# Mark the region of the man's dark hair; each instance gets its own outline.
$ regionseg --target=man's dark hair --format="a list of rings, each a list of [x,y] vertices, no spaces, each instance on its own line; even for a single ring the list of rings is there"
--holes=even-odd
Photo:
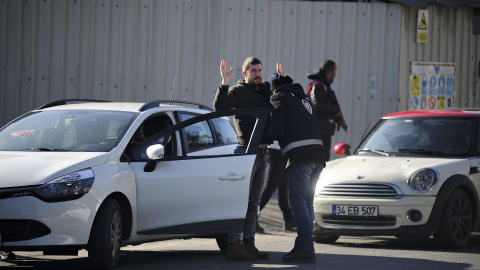
[[[334,61],[330,60],[326,60],[324,61],[323,61],[320,67],[320,70],[326,73],[328,73],[330,71],[334,71],[334,66],[335,68],[336,64]]]
[[[242,66],[242,72],[246,72],[249,68],[249,65],[253,65],[262,64],[260,60],[258,58],[252,57],[248,57],[244,62]]]

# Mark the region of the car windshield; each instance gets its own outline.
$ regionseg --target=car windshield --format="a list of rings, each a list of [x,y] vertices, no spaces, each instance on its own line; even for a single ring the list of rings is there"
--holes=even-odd
[[[116,146],[123,136],[137,115],[135,113],[127,112],[82,110],[73,110],[55,111],[42,111],[30,113],[5,127],[0,131],[0,151],[61,151],[84,152],[108,152]]]
[[[413,118],[400,118],[382,119],[376,127],[362,143],[357,150],[358,153],[364,155],[370,155],[378,153],[386,153],[389,155],[416,155],[466,157],[470,156],[472,147],[472,135],[473,119],[469,118],[449,117],[417,117]]]

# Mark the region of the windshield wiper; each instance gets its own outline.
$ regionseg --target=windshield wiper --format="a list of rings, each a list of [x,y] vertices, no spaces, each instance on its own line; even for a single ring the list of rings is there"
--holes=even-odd
[[[45,148],[39,147],[41,148],[32,148],[27,150],[34,151],[64,151],[62,150],[49,148]]]
[[[431,150],[418,148],[407,149],[409,148],[403,148],[399,149],[398,148],[398,152],[412,153],[420,153],[432,155],[441,156],[452,156],[442,151]]]
[[[371,152],[386,156],[390,156],[390,154],[386,153],[382,150],[370,149],[359,149],[356,151],[363,152]]]

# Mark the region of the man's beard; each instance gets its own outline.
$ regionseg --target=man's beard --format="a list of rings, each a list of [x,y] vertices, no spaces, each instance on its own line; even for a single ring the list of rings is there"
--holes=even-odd
[[[259,85],[260,83],[261,85],[262,79],[261,77],[257,77],[253,79],[252,79],[250,83]],[[254,81],[258,80],[256,79],[259,79],[259,82],[258,83]]]

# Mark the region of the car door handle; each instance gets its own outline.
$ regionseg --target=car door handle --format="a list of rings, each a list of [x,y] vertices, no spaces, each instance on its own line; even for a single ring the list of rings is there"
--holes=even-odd
[[[229,181],[227,180],[241,180],[245,179],[245,176],[243,175],[237,175],[233,173],[230,173],[224,176],[219,177],[219,180],[225,181],[225,180]]]

